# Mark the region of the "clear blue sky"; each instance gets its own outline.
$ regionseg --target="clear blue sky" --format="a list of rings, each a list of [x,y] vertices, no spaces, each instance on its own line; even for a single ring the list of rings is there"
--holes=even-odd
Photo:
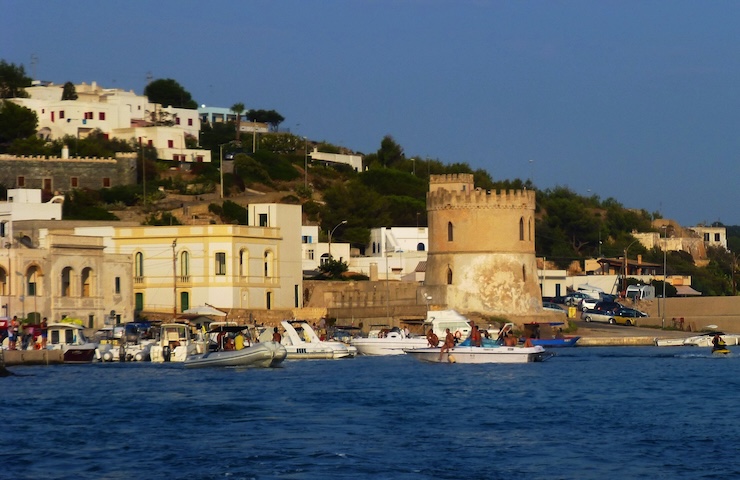
[[[462,162],[487,170],[494,179],[532,178],[539,189],[567,186],[579,194],[612,197],[629,208],[643,208],[688,225],[716,221],[740,226],[740,51],[740,1],[530,1],[442,0],[120,1],[0,0],[0,59],[24,65],[29,75],[56,83],[97,81],[100,85],[143,92],[147,76],[176,79],[202,105],[229,107],[238,101],[251,108],[276,110],[287,119],[281,126],[313,140],[324,140],[365,153],[376,152],[384,135],[392,135],[408,156],[437,159],[445,163]]]

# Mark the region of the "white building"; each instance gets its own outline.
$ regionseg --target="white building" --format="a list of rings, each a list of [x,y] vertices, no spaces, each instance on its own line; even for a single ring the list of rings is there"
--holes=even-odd
[[[339,154],[320,152],[315,146],[313,150],[309,155],[313,163],[314,162],[324,162],[332,164],[343,164],[348,165],[356,171],[362,171],[363,166],[362,163],[362,156],[357,155]]]
[[[94,82],[90,85],[84,84],[75,85],[78,100],[62,100],[63,86],[54,84],[38,85],[26,88],[29,98],[14,98],[10,100],[35,112],[38,117],[38,135],[48,140],[68,136],[84,138],[97,129],[113,138],[141,141],[156,148],[160,159],[184,162],[211,162],[211,153],[207,150],[186,148],[186,136],[193,137],[197,143],[200,129],[200,119],[197,110],[178,108],[149,103],[147,97],[119,89],[103,89]]]
[[[304,226],[301,227],[301,245],[302,269],[305,271],[317,270],[319,266],[330,258],[330,254],[336,260],[349,263],[350,259],[350,244],[333,242],[331,244],[319,241],[319,226]]]

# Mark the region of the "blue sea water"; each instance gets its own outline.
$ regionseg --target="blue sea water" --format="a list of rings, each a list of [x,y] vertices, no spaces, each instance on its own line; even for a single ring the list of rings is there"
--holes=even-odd
[[[286,361],[280,368],[184,370],[181,365],[140,363],[10,368],[17,376],[0,378],[4,426],[0,431],[0,479],[32,479],[490,479],[731,478],[739,475],[740,428],[737,421],[737,394],[740,390],[740,351],[725,357],[712,357],[707,348],[616,347],[563,349],[545,363],[514,365],[425,364],[408,357],[365,357],[328,361]]]

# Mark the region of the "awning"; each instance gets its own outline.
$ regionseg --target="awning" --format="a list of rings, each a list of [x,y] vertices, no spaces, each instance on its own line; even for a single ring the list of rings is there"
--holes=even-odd
[[[692,287],[679,285],[680,286],[675,286],[677,293],[676,291],[677,296],[698,296],[702,295],[702,293],[693,289]]]

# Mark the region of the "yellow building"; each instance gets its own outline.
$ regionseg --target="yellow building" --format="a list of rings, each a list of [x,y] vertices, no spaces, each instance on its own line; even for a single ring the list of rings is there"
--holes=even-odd
[[[302,304],[301,233],[301,207],[294,205],[270,204],[250,204],[248,208],[248,225],[133,226],[85,228],[77,229],[77,233],[95,234],[106,238],[106,252],[126,255],[131,259],[133,284],[132,289],[135,310],[144,314],[177,315],[192,307],[208,304],[226,311],[244,311],[300,308]]]

